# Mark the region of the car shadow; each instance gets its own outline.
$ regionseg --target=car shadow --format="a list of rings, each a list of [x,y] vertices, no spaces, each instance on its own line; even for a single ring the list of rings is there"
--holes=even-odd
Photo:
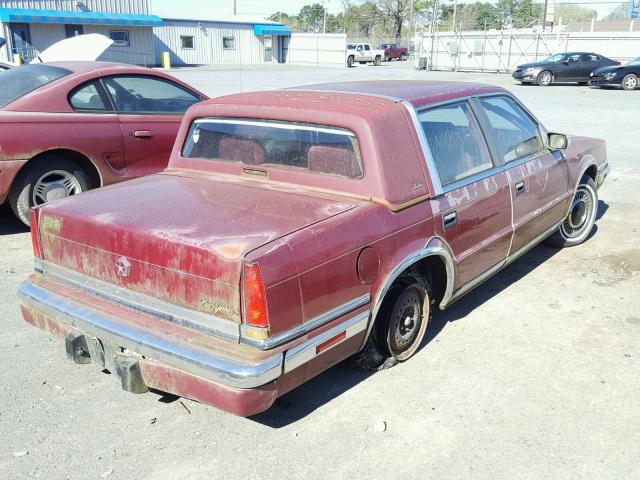
[[[5,205],[0,206],[0,235],[10,235],[14,234],[25,233],[29,231],[29,227],[23,224],[14,214],[9,205],[5,204]]]

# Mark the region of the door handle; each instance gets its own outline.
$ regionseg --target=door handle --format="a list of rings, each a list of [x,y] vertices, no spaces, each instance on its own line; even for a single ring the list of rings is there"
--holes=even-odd
[[[517,195],[518,195],[525,192],[525,188],[524,181],[520,181],[516,183],[514,187],[516,194]]]
[[[444,229],[447,229],[457,225],[457,215],[456,210],[452,212],[448,213],[443,216],[443,225]]]
[[[130,132],[129,131],[129,135],[134,137],[137,138],[142,139],[151,138],[152,136],[151,132],[146,130],[138,130],[140,131]]]

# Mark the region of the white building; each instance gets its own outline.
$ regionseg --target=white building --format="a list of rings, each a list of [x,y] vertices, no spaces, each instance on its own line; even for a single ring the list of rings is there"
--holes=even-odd
[[[0,0],[0,35],[4,40],[5,45],[0,48],[0,58],[13,60],[18,53],[26,62],[36,57],[42,50],[62,39],[82,34],[95,33],[102,34],[115,40],[113,46],[102,56],[102,60],[148,65],[155,64],[153,27],[160,27],[164,23],[158,16],[152,15],[149,0]]]
[[[208,20],[202,19],[179,19],[165,18],[163,26],[154,28],[157,63],[162,52],[170,52],[172,65],[199,64],[246,64],[287,63],[291,30],[282,24],[265,20],[236,17],[225,19]]]

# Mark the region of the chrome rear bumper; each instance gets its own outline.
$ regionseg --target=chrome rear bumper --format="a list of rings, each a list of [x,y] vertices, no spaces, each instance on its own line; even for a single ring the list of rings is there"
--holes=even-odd
[[[284,354],[280,352],[254,362],[223,355],[217,351],[205,348],[176,337],[169,329],[148,328],[130,321],[121,314],[112,314],[84,303],[72,301],[33,282],[27,281],[18,286],[21,305],[35,316],[43,316],[65,325],[71,330],[100,340],[213,382],[236,388],[247,389],[262,386],[280,377],[283,371]],[[131,310],[123,310],[131,316],[137,314]]]

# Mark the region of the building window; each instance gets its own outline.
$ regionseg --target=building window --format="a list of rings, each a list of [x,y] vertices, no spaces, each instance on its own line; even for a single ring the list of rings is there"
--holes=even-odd
[[[224,37],[223,38],[223,49],[228,50],[235,50],[235,37],[231,36],[226,36]]]
[[[130,40],[129,31],[119,30],[111,30],[110,33],[110,38],[114,41],[113,45],[120,47],[130,47]]]
[[[83,26],[81,25],[65,25],[65,34],[66,38],[72,38],[76,36],[83,35]]]
[[[194,37],[192,36],[182,36],[180,37],[181,41],[181,45],[182,49],[194,49]]]

